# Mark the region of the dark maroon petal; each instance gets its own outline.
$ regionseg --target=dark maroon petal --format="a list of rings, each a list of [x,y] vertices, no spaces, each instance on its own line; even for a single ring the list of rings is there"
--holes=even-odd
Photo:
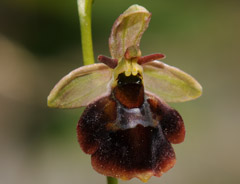
[[[170,142],[175,144],[183,142],[185,137],[185,130],[184,123],[181,116],[180,115],[177,111],[171,108],[171,107],[154,95],[150,94],[148,94],[148,102],[150,105],[151,110],[154,117],[152,118],[157,119],[158,119],[161,125],[163,132],[166,137]]]
[[[160,175],[175,165],[175,154],[171,145],[167,139],[162,127],[164,117],[171,108],[162,103],[156,98],[149,96],[147,101],[140,107],[135,119],[129,116],[133,115],[120,104],[115,102],[111,96],[108,97],[105,97],[89,105],[85,110],[81,117],[77,127],[78,133],[78,140],[84,152],[92,155],[92,164],[95,170],[102,174],[127,180],[136,177],[145,182],[152,176],[162,176]],[[124,123],[135,124],[131,121],[137,122],[136,126],[129,128],[129,126],[123,126]],[[122,114],[118,109],[123,109],[125,113]],[[150,109],[147,102],[150,102]],[[160,109],[155,109],[152,107],[157,107]],[[144,122],[146,120],[151,122]]]
[[[114,69],[118,64],[118,60],[117,59],[113,59],[106,56],[100,55],[99,54],[98,59],[99,61],[105,64],[111,68]]]
[[[77,126],[78,142],[79,140],[80,145],[84,152],[88,154],[92,154],[98,149],[99,145],[102,141],[102,139],[104,139],[108,136],[108,132],[106,132],[106,124],[109,123],[114,122],[116,118],[116,103],[109,97],[104,97],[99,100],[87,106],[80,119]]]
[[[140,57],[137,62],[138,62],[138,64],[142,65],[149,62],[156,60],[164,59],[165,57],[165,55],[164,54],[160,54],[156,53],[158,54],[153,54],[145,56]]]

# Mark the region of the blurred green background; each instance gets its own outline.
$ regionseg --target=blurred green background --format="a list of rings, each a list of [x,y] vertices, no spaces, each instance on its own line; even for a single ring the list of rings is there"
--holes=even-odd
[[[64,184],[68,183],[77,184],[93,183],[104,184],[106,178],[93,171],[90,162],[90,156],[83,153],[79,147],[76,136],[76,125],[83,109],[71,110],[48,109],[46,105],[46,100],[49,93],[58,80],[72,70],[82,65],[81,40],[80,35],[76,0],[0,0],[0,7],[0,168],[0,184],[7,184]],[[95,57],[100,54],[109,55],[108,46],[108,37],[113,23],[118,16],[132,4],[137,3],[146,7],[152,14],[152,18],[149,28],[145,33],[141,42],[141,50],[144,55],[156,52],[165,53],[167,57],[164,62],[182,69],[196,78],[203,85],[203,94],[201,98],[190,102],[175,104],[170,104],[177,109],[184,119],[187,132],[185,142],[174,146],[177,157],[177,162],[174,168],[160,178],[153,177],[148,183],[153,184],[166,184],[170,183],[185,184],[226,184],[240,184],[240,140],[239,101],[240,87],[239,83],[240,51],[240,0],[208,0],[196,1],[184,0],[180,1],[158,0],[95,0],[93,7],[93,37]],[[140,184],[140,180],[134,179],[128,182],[120,181],[120,184]]]

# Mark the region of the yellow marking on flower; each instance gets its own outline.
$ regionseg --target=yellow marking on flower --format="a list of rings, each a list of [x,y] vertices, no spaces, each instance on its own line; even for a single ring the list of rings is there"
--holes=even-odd
[[[136,76],[138,73],[142,76],[142,72],[143,72],[142,66],[141,66],[138,64],[136,59],[133,59],[132,62],[132,75]]]
[[[124,181],[130,180],[129,179],[129,178],[124,176],[121,176],[120,179]]]
[[[128,60],[124,58],[122,58],[119,62],[117,66],[113,71],[113,75],[114,81],[113,79],[112,87],[115,87],[117,84],[119,74],[124,73],[125,73],[125,76],[130,77],[128,76],[133,75],[135,76],[139,74],[139,75],[142,79],[143,74],[143,70],[142,66],[137,63],[137,59],[132,59]]]
[[[127,77],[131,75],[132,71],[132,65],[131,61],[127,60],[124,60],[126,64],[125,65],[125,74]]]
[[[147,182],[153,175],[154,174],[150,171],[151,172],[148,172],[140,174],[137,175],[137,179],[138,177],[142,182],[147,183]]]

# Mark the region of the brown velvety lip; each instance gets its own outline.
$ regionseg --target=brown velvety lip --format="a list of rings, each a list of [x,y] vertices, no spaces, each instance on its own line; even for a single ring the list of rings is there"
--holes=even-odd
[[[160,176],[175,165],[175,154],[170,142],[177,143],[183,141],[185,133],[184,125],[181,117],[178,112],[170,107],[165,103],[153,95],[147,94],[145,97],[146,108],[150,109],[152,125],[146,126],[140,123],[141,121],[141,117],[138,125],[133,128],[121,128],[122,124],[118,124],[113,130],[106,125],[115,125],[119,116],[121,116],[117,110],[119,105],[112,96],[106,96],[92,103],[86,108],[79,121],[77,128],[79,142],[84,152],[92,155],[92,167],[98,172],[104,175],[128,180],[135,177],[145,182],[152,176]],[[125,116],[121,117],[127,122],[132,120]]]

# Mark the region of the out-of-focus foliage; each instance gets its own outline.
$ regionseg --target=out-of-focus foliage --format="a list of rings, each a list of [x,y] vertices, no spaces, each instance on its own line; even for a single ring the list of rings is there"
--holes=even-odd
[[[105,178],[97,174],[91,167],[89,156],[82,154],[76,139],[76,125],[82,110],[60,110],[47,108],[46,99],[49,92],[57,81],[71,70],[82,65],[79,26],[77,8],[77,2],[73,0],[66,1],[48,0],[0,0],[0,147],[0,183],[21,183],[28,184],[56,183],[60,184],[71,183],[105,183]],[[188,0],[176,1],[163,0],[159,1],[145,0],[134,1],[124,0],[95,0],[93,7],[93,37],[95,57],[99,54],[110,55],[108,48],[108,39],[113,22],[123,10],[135,3],[145,6],[152,14],[152,19],[149,28],[143,36],[141,43],[141,50],[144,55],[153,52],[160,52],[166,54],[165,63],[176,66],[195,77],[203,85],[203,96],[195,101],[176,104],[171,104],[180,112],[184,119],[187,133],[185,143],[175,148],[178,157],[176,166],[169,172],[160,178],[151,179],[148,183],[191,183],[220,184],[229,183],[234,184],[240,182],[239,172],[240,158],[239,132],[240,127],[239,118],[239,103],[240,85],[238,85],[240,61],[239,48],[240,34],[240,2],[235,0],[223,1],[192,1]],[[126,183],[141,183],[134,180]]]

